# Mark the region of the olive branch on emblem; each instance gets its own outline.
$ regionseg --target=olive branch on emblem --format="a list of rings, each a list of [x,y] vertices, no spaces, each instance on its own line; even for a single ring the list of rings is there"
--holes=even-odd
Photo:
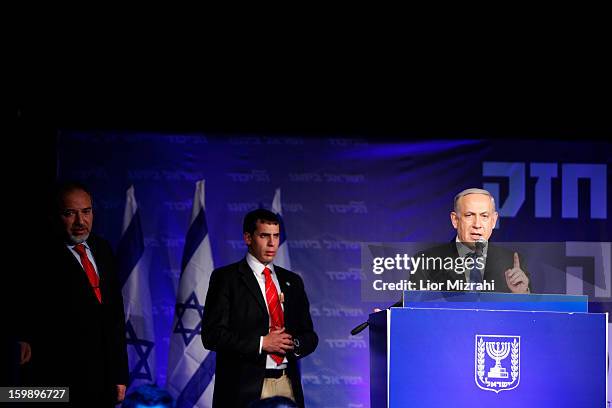
[[[512,348],[511,355],[511,374],[513,382],[515,381],[518,376],[519,362],[519,344],[515,338],[512,344],[511,343]]]
[[[480,380],[485,381],[483,379],[485,371],[485,342],[484,342],[482,337],[481,337],[477,345],[477,374]]]

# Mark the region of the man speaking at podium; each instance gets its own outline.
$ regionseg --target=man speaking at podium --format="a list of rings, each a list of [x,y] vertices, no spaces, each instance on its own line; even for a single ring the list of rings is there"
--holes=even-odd
[[[417,281],[417,288],[426,287],[428,282],[442,284],[445,290],[479,290],[495,292],[530,293],[530,280],[524,263],[518,253],[490,244],[489,241],[498,217],[493,196],[486,189],[470,188],[459,192],[454,199],[454,207],[450,214],[451,222],[457,233],[456,238],[450,243],[426,250],[422,255],[427,259],[435,258],[461,260],[466,267],[458,268],[437,267],[417,269],[410,279],[412,283]]]

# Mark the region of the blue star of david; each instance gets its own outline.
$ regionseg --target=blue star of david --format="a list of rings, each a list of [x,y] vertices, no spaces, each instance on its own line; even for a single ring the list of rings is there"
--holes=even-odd
[[[195,292],[191,294],[184,303],[177,303],[176,306],[177,322],[173,333],[177,333],[181,334],[186,346],[190,343],[194,336],[200,334],[201,330],[201,320],[203,317],[203,313],[204,307],[199,302]],[[199,315],[198,324],[193,328],[189,328],[185,327],[182,320],[185,313],[188,309],[195,310]]]
[[[153,342],[143,339],[139,339],[129,319],[126,325],[126,342],[128,346],[132,346],[138,356],[138,360],[130,371],[129,380],[130,385],[135,379],[141,379],[149,381],[153,381],[150,367],[148,361],[149,355],[151,354],[154,344]]]

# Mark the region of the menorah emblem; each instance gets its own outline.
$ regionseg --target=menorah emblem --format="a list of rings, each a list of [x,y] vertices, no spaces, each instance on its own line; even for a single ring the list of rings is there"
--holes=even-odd
[[[500,362],[507,357],[510,352],[511,344],[510,342],[485,342],[487,354],[496,361],[495,366],[489,370],[488,375],[489,378],[508,378],[508,374],[506,369],[502,367]]]
[[[496,335],[476,335],[475,344],[476,348],[475,359],[475,379],[479,388],[499,393],[501,391],[514,389],[518,386],[520,379],[520,336]]]

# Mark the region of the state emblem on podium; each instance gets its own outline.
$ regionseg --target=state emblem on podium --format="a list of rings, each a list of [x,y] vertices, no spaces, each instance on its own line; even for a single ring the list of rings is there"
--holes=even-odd
[[[500,335],[477,335],[475,337],[475,380],[478,387],[484,390],[496,392],[507,391],[514,389],[519,385],[520,379],[520,336]]]

